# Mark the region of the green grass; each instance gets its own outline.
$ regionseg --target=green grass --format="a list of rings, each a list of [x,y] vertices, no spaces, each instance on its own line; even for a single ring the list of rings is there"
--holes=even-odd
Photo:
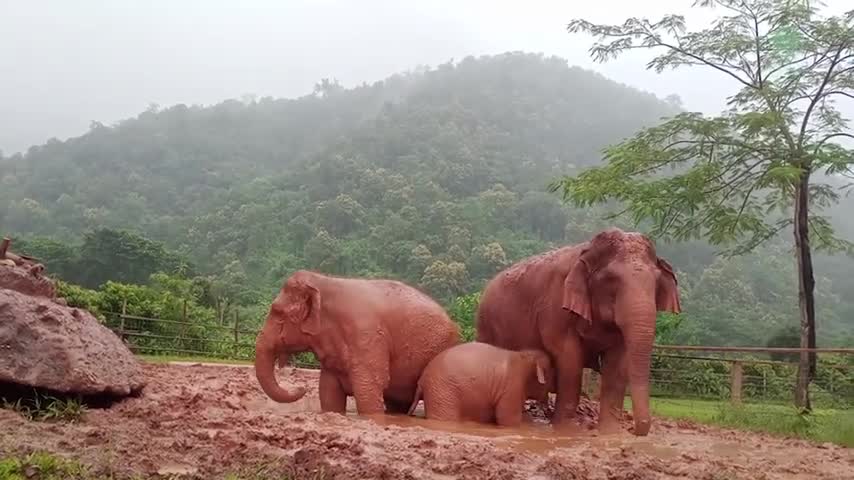
[[[653,398],[650,403],[653,415],[666,418],[691,420],[700,423],[744,430],[762,432],[823,442],[830,442],[854,448],[854,410],[828,409],[815,409],[811,415],[801,415],[793,407],[769,404],[746,404],[736,407],[725,401],[683,399]],[[631,400],[626,398],[626,408],[631,409]]]
[[[35,452],[28,455],[23,455],[0,457],[0,480],[112,480],[116,479],[141,480],[150,479],[167,480],[179,480],[185,478],[196,477],[176,474],[167,476],[159,475],[147,476],[136,474],[129,476],[123,475],[105,474],[78,462],[45,452]],[[295,477],[282,471],[282,467],[276,463],[260,463],[254,466],[245,467],[236,472],[216,477],[226,480],[288,480]],[[302,477],[306,480],[322,480],[326,477],[320,474]]]
[[[146,362],[153,363],[167,363],[175,361],[186,362],[214,363],[223,364],[243,364],[250,365],[254,362],[247,360],[231,359],[227,359],[215,357],[198,357],[163,355],[137,355],[137,357]]]
[[[71,398],[62,399],[47,395],[34,391],[33,396],[25,398],[18,398],[15,402],[8,401],[4,398],[0,399],[3,408],[15,411],[31,421],[55,421],[73,423],[80,420],[87,411],[87,407],[80,400]]]
[[[74,461],[68,460],[44,452],[35,452],[25,456],[4,458],[0,459],[0,480],[29,480],[33,479],[44,480],[84,480],[95,479],[89,473],[86,467]]]

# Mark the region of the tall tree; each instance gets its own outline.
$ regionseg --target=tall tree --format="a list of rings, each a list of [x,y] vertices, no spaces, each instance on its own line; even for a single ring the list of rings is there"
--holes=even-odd
[[[561,190],[564,198],[582,206],[616,199],[635,222],[652,221],[652,235],[680,240],[704,237],[715,245],[732,244],[725,254],[745,253],[787,228],[792,228],[797,261],[802,347],[815,348],[815,311],[812,249],[851,250],[851,244],[836,237],[829,221],[818,212],[839,199],[839,186],[851,186],[854,152],[839,143],[844,137],[854,138],[836,107],[836,101],[854,99],[854,9],[841,16],[822,18],[809,3],[802,0],[698,0],[693,6],[723,8],[725,12],[709,29],[686,32],[684,16],[669,15],[656,22],[632,17],[620,25],[598,25],[579,18],[568,23],[568,32],[587,32],[599,38],[589,51],[596,61],[605,61],[633,49],[662,49],[646,66],[656,71],[687,66],[699,66],[741,86],[720,116],[708,117],[698,113],[681,113],[606,150],[606,165],[585,171],[574,177],[565,177],[552,184],[552,191]],[[795,397],[797,406],[810,410],[808,387],[815,374],[815,352],[801,353]],[[662,172],[665,167],[676,171],[669,176]]]

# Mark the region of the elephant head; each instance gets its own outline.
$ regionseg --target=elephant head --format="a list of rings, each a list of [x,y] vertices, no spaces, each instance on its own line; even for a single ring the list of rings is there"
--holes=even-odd
[[[654,245],[645,235],[634,232],[627,232],[614,228],[599,233],[584,247],[565,279],[562,308],[571,312],[588,325],[596,323],[616,325],[622,335],[628,367],[627,374],[631,393],[635,435],[647,435],[650,426],[649,405],[649,375],[652,347],[654,342],[657,311],[681,312],[676,277],[670,265],[657,256]]]
[[[523,350],[518,352],[519,358],[523,364],[521,369],[524,373],[526,381],[525,386],[525,392],[526,398],[533,399],[539,402],[545,407],[548,403],[548,394],[555,389],[555,372],[549,355],[543,351],[537,350]]]
[[[271,306],[264,325],[256,340],[255,372],[260,385],[265,393],[273,400],[279,402],[293,402],[299,400],[307,392],[301,387],[291,391],[285,390],[277,383],[274,372],[275,362],[282,366],[286,364],[290,354],[310,350],[312,341],[323,329],[321,314],[322,303],[320,291],[317,286],[317,277],[310,272],[301,271],[292,275],[284,284]]]

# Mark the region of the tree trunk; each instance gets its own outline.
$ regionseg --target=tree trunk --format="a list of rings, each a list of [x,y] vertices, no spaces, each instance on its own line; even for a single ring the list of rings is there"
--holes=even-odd
[[[814,289],[815,285],[809,237],[809,193],[810,170],[804,169],[795,187],[794,230],[796,253],[798,270],[800,324],[801,328],[800,348],[816,348],[815,323],[815,306]],[[795,391],[795,405],[805,411],[812,411],[809,396],[809,385],[815,376],[816,364],[816,352],[800,352],[797,381]]]

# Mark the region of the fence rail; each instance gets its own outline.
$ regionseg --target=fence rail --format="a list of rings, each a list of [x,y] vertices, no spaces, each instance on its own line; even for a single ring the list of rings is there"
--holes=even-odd
[[[786,356],[806,351],[816,353],[819,359],[817,375],[811,388],[813,404],[854,408],[854,348],[814,348],[719,347],[684,345],[654,345],[651,372],[651,395],[661,397],[724,400],[737,404],[752,402],[788,403],[792,401],[798,363],[785,360]],[[254,360],[255,340],[259,327],[249,328],[236,313],[230,320],[231,324],[198,324],[187,318],[185,308],[181,320],[162,319],[112,312],[106,314],[106,325],[127,343],[130,349],[138,354],[195,356],[239,360]],[[598,396],[599,373],[585,369],[582,389],[593,398]],[[307,368],[320,368],[314,356],[309,353],[291,356],[291,365]],[[762,355],[772,355],[772,359],[756,358]],[[773,359],[775,354],[784,360]]]

